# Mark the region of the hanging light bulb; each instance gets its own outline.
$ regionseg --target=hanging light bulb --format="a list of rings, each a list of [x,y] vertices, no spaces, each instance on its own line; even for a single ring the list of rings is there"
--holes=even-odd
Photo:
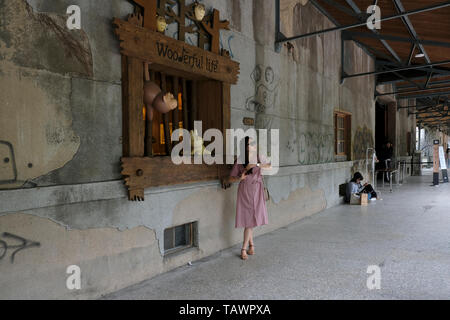
[[[200,2],[196,2],[195,6],[194,7],[194,11],[195,17],[197,20],[198,21],[202,21],[206,13],[206,9],[204,5],[199,3]]]
[[[157,30],[158,32],[163,33],[164,33],[167,27],[167,23],[165,18],[161,16],[158,15],[156,22]]]
[[[415,57],[418,58],[423,58],[425,56],[424,53],[421,52],[421,53],[416,54]]]

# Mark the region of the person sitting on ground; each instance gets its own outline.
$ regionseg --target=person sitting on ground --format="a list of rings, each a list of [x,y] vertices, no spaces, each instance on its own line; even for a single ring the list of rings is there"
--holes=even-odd
[[[366,183],[362,186],[363,177],[361,173],[360,172],[356,172],[353,177],[353,178],[347,185],[346,193],[346,197],[345,199],[347,203],[350,203],[351,198],[354,193],[358,196],[359,196],[363,193],[367,193],[368,195],[368,199],[371,200],[376,200],[377,196],[377,194],[373,188],[370,184]]]

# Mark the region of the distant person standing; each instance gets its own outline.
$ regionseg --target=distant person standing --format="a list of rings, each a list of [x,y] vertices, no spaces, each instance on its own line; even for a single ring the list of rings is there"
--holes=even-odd
[[[450,148],[447,148],[446,154],[447,164],[447,168],[450,169]]]
[[[390,170],[393,156],[393,144],[389,141],[387,141],[383,147],[381,151],[380,158],[381,162],[384,163],[384,169],[388,170],[389,168]],[[385,173],[387,180],[388,182],[389,180],[389,176],[386,171],[386,173]]]

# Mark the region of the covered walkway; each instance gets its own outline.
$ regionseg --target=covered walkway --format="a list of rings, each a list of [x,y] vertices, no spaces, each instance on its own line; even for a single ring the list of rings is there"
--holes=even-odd
[[[410,177],[405,185],[394,188],[394,193],[382,193],[382,200],[365,207],[355,206],[338,206],[256,239],[256,255],[245,262],[239,259],[239,246],[224,251],[209,258],[175,270],[105,297],[109,299],[286,299],[450,299],[450,184],[431,187],[432,176],[426,175],[419,177]],[[367,268],[372,265],[379,265],[381,272],[381,290],[369,290],[366,285],[368,277]]]

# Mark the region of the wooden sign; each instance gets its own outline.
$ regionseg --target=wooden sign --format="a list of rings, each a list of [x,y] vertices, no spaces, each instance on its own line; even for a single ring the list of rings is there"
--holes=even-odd
[[[439,142],[441,141],[437,140],[434,140],[433,153],[433,185],[439,185]]]
[[[448,183],[449,181],[448,176],[447,165],[444,152],[444,148],[443,146],[439,146],[439,155],[440,167],[442,174],[443,179],[443,183]]]
[[[245,117],[243,120],[243,124],[247,126],[254,126],[255,120],[253,118]]]
[[[212,79],[231,84],[236,84],[238,80],[239,70],[239,64],[225,56],[222,56],[165,36],[159,33],[116,18],[113,24],[117,26],[116,33],[120,40],[121,53],[126,56],[132,57],[155,64],[187,72],[207,78]]]

